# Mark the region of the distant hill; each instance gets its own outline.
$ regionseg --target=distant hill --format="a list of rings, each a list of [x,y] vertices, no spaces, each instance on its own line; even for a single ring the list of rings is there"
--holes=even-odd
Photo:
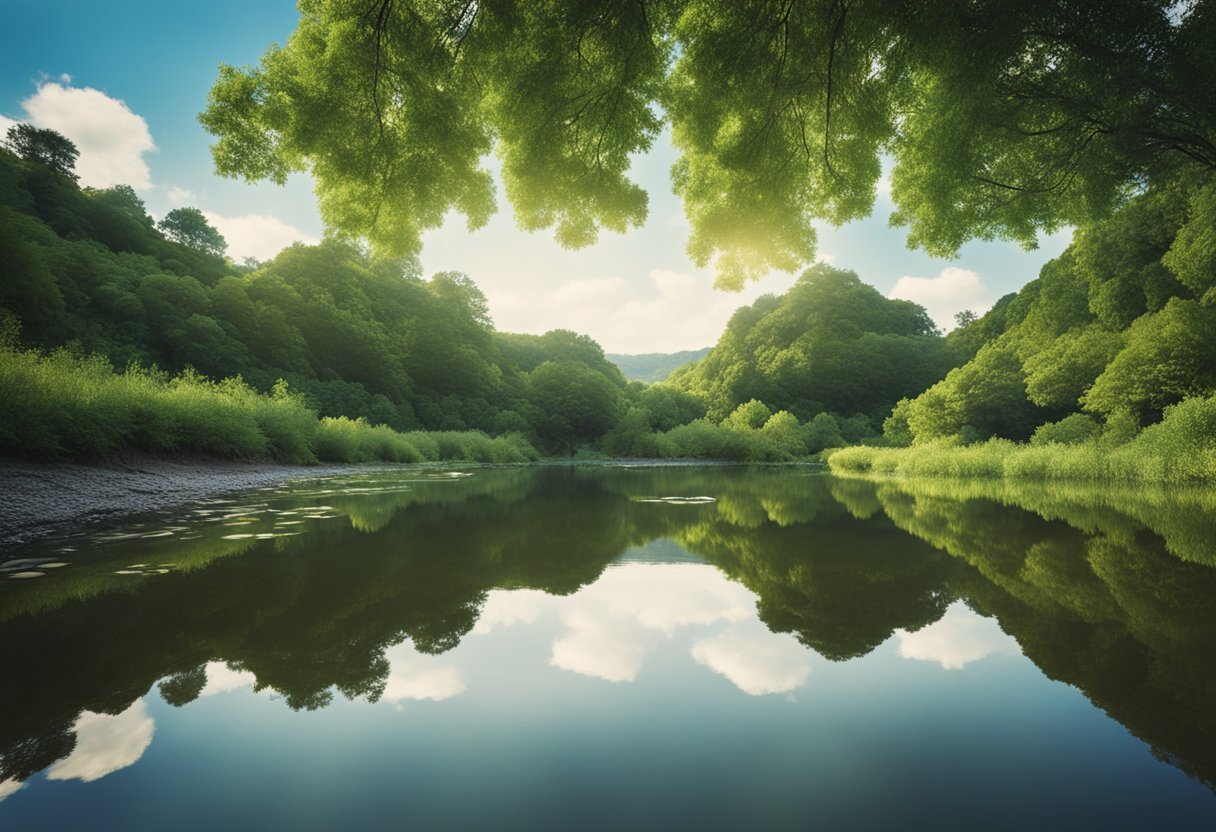
[[[691,350],[672,353],[653,353],[632,355],[606,354],[607,358],[618,366],[627,379],[651,383],[663,381],[677,368],[689,362],[699,360],[709,353],[711,348],[707,347],[697,350]]]

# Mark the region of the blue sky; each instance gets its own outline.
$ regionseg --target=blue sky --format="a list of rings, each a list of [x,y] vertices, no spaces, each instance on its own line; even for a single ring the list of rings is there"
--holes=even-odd
[[[269,43],[285,41],[295,26],[294,2],[133,2],[0,0],[0,130],[11,121],[30,121],[65,132],[82,149],[79,170],[83,183],[104,186],[122,182],[135,186],[155,217],[183,203],[201,208],[228,239],[231,256],[265,258],[293,240],[315,241],[323,234],[307,176],[294,177],[286,187],[246,184],[214,176],[208,148],[210,137],[196,121],[220,63],[255,64]],[[676,155],[665,134],[649,154],[636,160],[632,176],[651,193],[648,224],[625,235],[604,234],[595,246],[576,252],[561,250],[547,233],[519,232],[500,188],[500,213],[482,230],[470,234],[459,216],[424,237],[422,260],[427,273],[451,269],[469,274],[486,293],[496,326],[507,331],[539,332],[562,327],[588,333],[612,352],[674,351],[713,344],[733,310],[765,292],[781,293],[793,283],[793,275],[773,274],[737,294],[713,290],[711,271],[697,268],[683,252],[687,229],[678,200],[671,193],[667,174]],[[1067,234],[1047,239],[1034,253],[1002,243],[970,243],[951,261],[907,250],[902,230],[887,227],[890,202],[881,192],[872,218],[837,229],[820,229],[820,256],[837,266],[852,269],[883,293],[921,301],[941,324],[965,307],[979,311],[1036,276],[1041,264],[1064,248]]]

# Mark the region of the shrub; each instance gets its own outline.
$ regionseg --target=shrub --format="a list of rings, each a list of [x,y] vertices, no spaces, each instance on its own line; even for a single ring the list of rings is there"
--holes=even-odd
[[[1092,417],[1084,414],[1075,413],[1057,422],[1044,424],[1037,428],[1031,438],[1030,443],[1034,445],[1043,445],[1051,443],[1069,445],[1081,443],[1095,438],[1101,434],[1102,428]]]
[[[362,418],[337,417],[321,419],[282,380],[267,395],[258,393],[238,377],[216,382],[188,370],[173,379],[158,371],[134,367],[118,375],[102,356],[84,357],[62,350],[46,354],[17,348],[10,338],[0,343],[0,454],[39,459],[96,458],[119,452],[187,452],[217,457],[294,463],[335,462],[415,462],[442,459],[493,462],[522,462],[538,458],[535,449],[518,433],[492,439],[479,431],[401,434],[384,425],[372,425]]]

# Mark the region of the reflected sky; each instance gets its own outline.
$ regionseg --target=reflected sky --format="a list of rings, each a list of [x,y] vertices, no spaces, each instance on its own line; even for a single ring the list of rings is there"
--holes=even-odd
[[[47,771],[48,780],[78,780],[90,782],[137,763],[151,743],[155,730],[155,724],[148,714],[144,701],[139,699],[121,713],[115,715],[101,714],[83,711],[72,727],[77,742],[71,754],[51,766]]]
[[[896,629],[899,655],[907,659],[935,662],[945,669],[960,670],[969,664],[994,654],[1020,655],[1021,651],[1015,640],[1003,632],[995,620],[979,616],[960,602],[955,602],[941,619],[914,632]]]
[[[1199,538],[1213,516],[1200,494],[1183,507],[1085,498],[1077,492],[952,493],[944,487],[842,481],[803,469],[562,467],[373,475],[265,490],[28,548],[23,558],[59,556],[68,563],[41,578],[0,584],[1,659],[8,672],[0,697],[0,828],[160,829],[234,826],[347,828],[774,828],[1080,828],[1207,828],[1213,812],[1212,681],[1205,662],[1216,581]]]

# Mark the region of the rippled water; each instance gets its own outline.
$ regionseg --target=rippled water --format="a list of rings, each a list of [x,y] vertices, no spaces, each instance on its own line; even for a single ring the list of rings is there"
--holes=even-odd
[[[252,492],[0,554],[0,829],[418,828],[423,829],[905,829],[1211,829],[1216,821],[1216,493],[836,479],[810,467],[576,467],[412,469],[309,481]]]

